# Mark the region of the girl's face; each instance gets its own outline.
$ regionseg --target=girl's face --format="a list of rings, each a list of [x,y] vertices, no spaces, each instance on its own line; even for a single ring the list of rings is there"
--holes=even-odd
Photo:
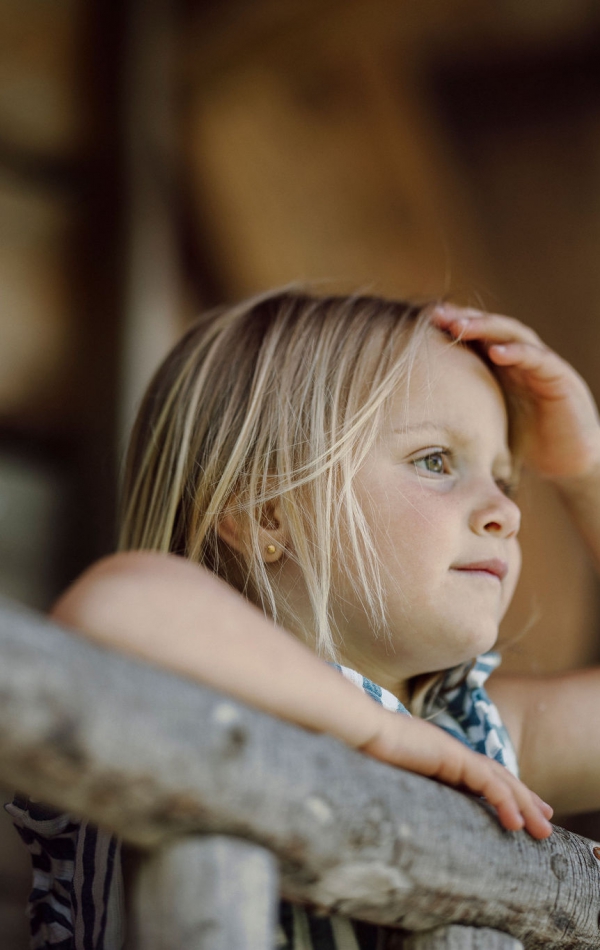
[[[505,403],[499,384],[476,353],[454,344],[433,328],[415,363],[410,383],[394,399],[387,424],[355,479],[356,491],[373,531],[382,562],[392,643],[374,635],[355,596],[344,588],[343,571],[338,579],[343,600],[338,624],[342,639],[342,660],[396,693],[403,681],[415,675],[451,667],[491,648],[497,638],[498,626],[512,598],[520,570],[520,551],[517,539],[521,514],[511,497],[512,462],[507,440],[508,421]]]

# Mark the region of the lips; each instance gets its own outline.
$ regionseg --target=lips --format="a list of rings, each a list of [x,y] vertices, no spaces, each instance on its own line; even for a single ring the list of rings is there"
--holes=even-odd
[[[466,564],[454,565],[452,569],[463,572],[477,574],[485,573],[497,577],[501,582],[508,572],[508,563],[500,559],[495,558],[493,559],[479,561]]]

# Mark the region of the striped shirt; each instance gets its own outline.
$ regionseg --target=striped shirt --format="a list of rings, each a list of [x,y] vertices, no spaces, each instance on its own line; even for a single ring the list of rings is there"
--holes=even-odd
[[[6,808],[31,855],[33,870],[33,885],[28,906],[31,932],[31,950],[122,950],[124,939],[124,910],[119,840],[90,824],[56,812],[41,804],[17,795]],[[501,660],[496,653],[488,653],[469,664],[451,670],[441,678],[425,699],[423,716],[471,748],[502,763],[514,774],[518,774],[515,752],[498,712],[485,690],[485,681]],[[282,900],[280,907],[277,950],[393,950],[400,945],[398,931],[352,920],[338,915],[322,916]],[[408,715],[408,711],[394,695],[351,669],[333,664],[343,676],[388,710]]]

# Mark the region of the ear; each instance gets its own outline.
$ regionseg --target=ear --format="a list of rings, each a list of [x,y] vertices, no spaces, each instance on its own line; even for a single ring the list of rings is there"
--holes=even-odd
[[[278,561],[285,553],[288,540],[288,534],[284,527],[280,504],[274,501],[266,504],[259,527],[259,541],[264,562],[271,563]],[[238,512],[227,510],[219,521],[217,529],[220,538],[236,551],[247,556],[250,546],[250,532],[246,519],[240,516]]]

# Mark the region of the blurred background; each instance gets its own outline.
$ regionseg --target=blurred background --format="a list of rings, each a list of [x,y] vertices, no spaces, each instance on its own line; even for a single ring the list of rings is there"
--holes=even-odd
[[[42,610],[92,560],[114,548],[117,488],[124,444],[140,393],[161,356],[200,309],[294,280],[319,281],[324,290],[362,289],[397,296],[451,294],[454,300],[512,314],[526,321],[578,368],[600,399],[600,3],[588,0],[168,0],[0,0],[0,591]],[[600,660],[598,582],[553,493],[529,478],[523,490],[525,568],[521,587],[505,626],[505,666],[512,670],[553,672]],[[29,884],[28,861],[5,814],[0,815],[0,947],[21,950],[27,945],[23,908]],[[598,821],[591,817],[570,826],[599,838]]]

